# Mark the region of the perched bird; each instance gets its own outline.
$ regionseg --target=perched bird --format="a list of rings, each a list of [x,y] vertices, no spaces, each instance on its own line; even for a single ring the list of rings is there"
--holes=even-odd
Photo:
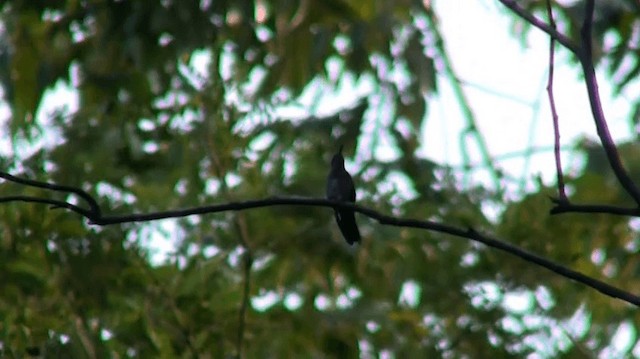
[[[351,175],[345,170],[344,163],[344,159],[342,155],[342,145],[339,150],[333,157],[331,163],[331,169],[328,176],[326,193],[328,200],[344,201],[355,202],[356,194],[354,185]],[[340,208],[334,208],[335,216],[338,226],[346,241],[351,245],[360,241],[360,234],[355,221],[355,215],[353,210]]]

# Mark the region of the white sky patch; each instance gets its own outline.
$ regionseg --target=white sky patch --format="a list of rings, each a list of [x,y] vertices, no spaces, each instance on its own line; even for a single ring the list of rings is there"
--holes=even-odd
[[[257,311],[265,311],[267,310],[277,303],[280,298],[275,291],[270,291],[272,290],[267,291],[261,290],[260,294],[251,298],[251,304],[253,308]]]
[[[626,353],[631,350],[633,346],[638,339],[638,335],[637,330],[633,324],[629,321],[625,321],[620,324],[617,329],[613,336],[611,344],[612,349],[618,353]]]
[[[43,129],[41,138],[37,139],[34,144],[18,143],[20,158],[26,158],[33,154],[34,151],[43,146],[51,148],[64,142],[59,132],[53,128],[51,119],[55,116],[68,116],[76,112],[79,107],[79,100],[78,93],[67,83],[59,79],[54,86],[44,91],[40,105],[35,115],[35,119]],[[11,109],[8,103],[3,98],[0,102],[0,124],[3,124],[0,128],[0,155],[5,156],[9,156],[13,154],[12,143],[12,139],[5,123],[11,120]],[[5,97],[5,91],[0,88],[0,96]]]
[[[232,188],[240,184],[242,180],[242,178],[236,174],[234,173],[228,173],[225,177],[225,182],[229,188]]]
[[[106,329],[102,329],[101,332],[101,339],[105,341],[112,339],[113,335],[114,334],[110,331]]]
[[[303,304],[303,300],[301,296],[299,294],[295,293],[288,293],[284,298],[284,305],[288,310],[293,311],[294,311],[300,308]]]
[[[4,125],[9,121],[11,117],[11,111],[9,105],[6,101],[2,100],[0,103],[0,155],[5,156],[10,156],[13,152],[11,146],[11,139],[8,126]],[[0,96],[4,96],[4,90],[0,88]]]
[[[353,303],[352,302],[348,297],[347,295],[343,294],[342,294],[338,296],[336,300],[336,307],[340,309],[346,309],[352,306]]]
[[[36,114],[36,120],[46,129],[43,133],[43,141],[45,145],[52,147],[61,143],[61,138],[58,131],[53,131],[52,124],[50,119],[57,115],[62,116],[68,116],[78,111],[79,107],[79,99],[78,92],[66,82],[58,80],[55,85],[44,92],[40,106]]]
[[[230,252],[229,252],[227,260],[230,266],[234,267],[238,266],[240,262],[241,256],[244,252],[244,248],[239,245]]]
[[[525,328],[522,322],[519,318],[512,316],[507,316],[501,320],[501,324],[504,328],[504,329],[516,334],[521,334]]]
[[[208,178],[210,179],[205,180],[205,193],[209,195],[213,195],[217,194],[221,186],[221,184],[220,180],[212,178]]]
[[[96,184],[96,191],[100,197],[108,198],[112,201],[117,202],[123,202],[127,204],[131,204],[135,203],[136,199],[134,195],[121,189],[114,186],[106,182],[100,182]]]
[[[212,245],[208,245],[203,248],[202,251],[203,256],[208,259],[213,257],[217,255],[222,252],[221,251],[220,248],[217,247]]]
[[[380,326],[377,322],[373,321],[369,321],[366,323],[366,327],[369,332],[373,333],[377,332],[380,328]]]
[[[535,290],[534,295],[538,305],[544,310],[548,310],[555,306],[555,301],[552,295],[546,287],[540,286]]]
[[[211,52],[207,49],[200,49],[192,52],[188,63],[187,64],[180,62],[177,67],[181,74],[183,76],[188,80],[191,85],[198,89],[202,89],[206,84],[206,82],[209,77],[209,67],[211,63]]]
[[[521,292],[510,292],[505,294],[503,302],[503,306],[510,312],[516,314],[522,314],[528,312],[530,312],[533,307],[533,294],[529,291],[523,291]]]
[[[632,353],[633,357],[638,358],[640,358],[640,340],[638,340],[635,345],[632,351]]]
[[[68,335],[63,334],[59,335],[60,344],[66,344],[70,341],[70,337]]]
[[[318,310],[323,311],[327,310],[331,305],[331,301],[329,297],[323,294],[321,294],[315,297],[314,304],[315,306]]]
[[[479,258],[477,253],[475,252],[467,252],[462,256],[459,264],[463,267],[471,267],[478,263]]]
[[[591,325],[591,319],[587,312],[585,311],[584,306],[581,306],[570,318],[562,323],[563,326],[568,333],[570,335],[575,338],[580,338],[586,335]]]
[[[175,249],[176,244],[180,242],[184,237],[184,231],[177,225],[177,219],[165,219],[146,224],[138,230],[130,232],[127,240],[138,243],[142,247],[147,249],[149,261],[153,265],[160,265],[166,263]]]
[[[503,297],[503,294],[500,288],[494,283],[485,281],[485,282],[467,284],[464,288],[470,297],[472,305],[476,307],[493,308],[499,304]]]
[[[520,151],[529,146],[551,149],[553,144],[553,133],[552,122],[545,89],[548,67],[548,37],[538,30],[532,29],[529,33],[524,48],[519,40],[509,31],[513,18],[507,9],[498,3],[466,2],[462,11],[458,1],[437,1],[435,5],[445,42],[455,71],[465,85],[464,89],[475,114],[479,130],[493,156]],[[569,62],[565,50],[557,49],[554,84],[555,99],[560,119],[561,140],[564,147],[573,143],[581,136],[597,138],[584,83],[579,76],[579,66]],[[446,80],[439,78],[440,92],[430,103],[430,115],[423,129],[424,136],[420,152],[429,158],[457,166],[463,163],[459,143],[459,135],[466,124],[451,87]],[[623,97],[614,98],[612,85],[606,81],[603,71],[597,70],[600,93],[612,135],[616,141],[629,140],[631,135],[627,119],[631,102]],[[523,157],[511,159],[502,163],[502,168],[507,174],[515,177],[541,175],[546,183],[555,181],[553,152],[549,150],[532,156],[527,169]],[[480,154],[472,141],[470,154],[474,163],[480,162]],[[564,165],[568,165],[568,154],[563,154]]]
[[[411,280],[403,283],[398,300],[398,304],[407,306],[412,308],[416,308],[420,302],[421,286],[415,281]]]

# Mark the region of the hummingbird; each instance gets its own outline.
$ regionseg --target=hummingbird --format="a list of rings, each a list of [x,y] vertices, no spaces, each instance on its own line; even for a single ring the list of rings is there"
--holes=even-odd
[[[344,158],[342,155],[343,146],[340,146],[339,150],[333,157],[331,163],[331,169],[327,178],[327,182],[326,195],[328,200],[355,202],[356,196],[354,183],[351,176],[346,170],[344,166]],[[355,221],[355,214],[352,209],[334,208],[336,221],[340,230],[348,244],[352,245],[357,242],[360,242],[360,233]]]

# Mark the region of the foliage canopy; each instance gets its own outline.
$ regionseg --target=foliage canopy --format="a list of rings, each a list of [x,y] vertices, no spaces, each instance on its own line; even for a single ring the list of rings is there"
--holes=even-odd
[[[438,91],[436,79],[447,59],[436,16],[428,2],[383,0],[368,2],[351,0],[295,1],[13,1],[1,1],[0,82],[11,117],[5,124],[13,148],[0,169],[25,177],[79,187],[93,195],[107,213],[140,213],[280,195],[322,197],[330,156],[342,143],[353,160],[347,163],[358,185],[359,203],[393,215],[431,220],[496,233],[501,238],[630,291],[640,286],[638,221],[604,214],[548,216],[553,188],[540,187],[537,193],[506,194],[501,188],[488,189],[459,180],[461,171],[416,156],[430,96]],[[363,217],[357,217],[365,241],[356,249],[345,246],[326,208],[277,207],[156,222],[97,227],[83,222],[75,214],[37,204],[13,202],[0,204],[0,353],[12,358],[39,352],[48,357],[222,357],[237,354],[248,357],[365,357],[387,353],[397,357],[513,357],[535,352],[545,357],[584,357],[585,353],[611,353],[611,337],[622,324],[635,334],[640,318],[637,309],[502,253],[438,233],[381,226]],[[639,24],[637,3],[630,1],[597,2],[610,11],[596,20],[597,60],[604,62],[621,90],[640,72],[640,49],[628,46]],[[586,159],[584,170],[567,179],[574,200],[621,204],[626,200],[596,145],[578,147]],[[79,106],[42,113],[53,90],[70,86]],[[0,196],[37,195],[72,201],[79,198],[3,182]],[[569,6],[554,4],[561,24],[575,37],[582,2]],[[162,261],[154,261],[150,243],[167,236],[177,248]],[[377,161],[374,151],[384,141],[393,143],[398,154],[395,160]],[[625,159],[636,159],[637,144],[620,145]],[[529,10],[543,17],[544,2],[528,2]],[[619,41],[609,50],[602,39],[611,31]],[[499,219],[485,214],[486,205],[501,208]],[[640,166],[631,164],[630,171],[640,177]],[[454,81],[451,74],[438,81]]]

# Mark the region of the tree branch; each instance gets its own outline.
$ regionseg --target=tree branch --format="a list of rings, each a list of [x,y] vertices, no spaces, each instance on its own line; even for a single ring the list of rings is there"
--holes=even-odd
[[[518,5],[515,0],[498,0],[504,5],[530,24],[546,33],[574,54],[578,55],[579,51],[579,47],[568,37],[557,30],[531,14],[525,9]]]
[[[591,109],[598,135],[607,156],[609,164],[621,185],[640,208],[640,191],[630,177],[622,164],[617,148],[610,134],[600,99],[592,54],[592,26],[595,0],[586,0],[585,13],[584,19],[580,33],[581,37],[580,45],[576,46],[570,39],[528,12],[513,0],[498,0],[527,22],[545,32],[553,39],[557,41],[578,57],[585,77],[585,81]],[[574,206],[564,206],[564,210]]]
[[[550,36],[549,57],[549,68],[547,88],[548,96],[553,123],[554,133],[554,151],[557,179],[558,193],[560,200],[567,202],[568,198],[566,194],[562,167],[561,163],[560,142],[559,119],[555,103],[553,88],[555,51],[555,38]],[[554,20],[552,8],[550,0],[546,1],[548,15],[550,23],[552,29],[556,29],[556,25]]]
[[[631,208],[621,207],[608,205],[590,204],[572,204],[568,202],[557,199],[551,199],[557,205],[549,211],[551,215],[567,213],[572,213],[609,214],[625,216],[640,217],[640,208],[635,207]]]
[[[592,26],[594,7],[594,0],[587,0],[586,3],[584,21],[581,30],[581,47],[578,53],[578,57],[582,66],[589,98],[591,108],[598,134],[610,164],[618,180],[622,186],[640,207],[640,192],[634,182],[632,181],[621,162],[617,149],[609,131],[600,99],[593,61],[592,54]]]
[[[92,212],[92,215],[100,217],[100,207],[92,196],[82,189],[74,187],[27,179],[14,176],[8,173],[2,172],[0,170],[0,177],[12,182],[29,186],[62,192],[74,193],[89,204],[89,210],[81,210],[84,212]],[[81,208],[67,203],[68,204],[61,206],[76,211]],[[76,208],[74,209],[69,207],[71,206]]]
[[[115,216],[101,216],[99,211],[74,211],[87,219],[93,224],[103,226],[124,223],[141,222],[161,219],[183,217],[191,215],[204,214],[228,211],[238,211],[273,206],[292,205],[350,209],[376,220],[381,224],[391,226],[423,229],[446,234],[475,241],[510,254],[567,278],[583,284],[611,297],[620,299],[640,307],[640,297],[616,287],[586,275],[521,248],[517,246],[480,233],[472,228],[464,229],[431,221],[398,218],[382,214],[372,209],[346,202],[340,202],[324,199],[296,197],[273,197],[260,200],[253,200],[205,206],[143,214],[135,214]],[[0,202],[21,201],[23,197],[16,196],[6,199],[10,197],[0,198]],[[71,209],[76,207],[70,204],[64,206],[59,204],[64,202],[55,201],[57,206]],[[21,183],[35,182],[34,187],[40,187],[36,181],[21,181]],[[51,204],[51,200],[43,199],[40,203]],[[251,265],[251,261],[247,260],[244,265]],[[32,197],[29,202],[37,202]],[[247,276],[245,285],[249,282]]]

